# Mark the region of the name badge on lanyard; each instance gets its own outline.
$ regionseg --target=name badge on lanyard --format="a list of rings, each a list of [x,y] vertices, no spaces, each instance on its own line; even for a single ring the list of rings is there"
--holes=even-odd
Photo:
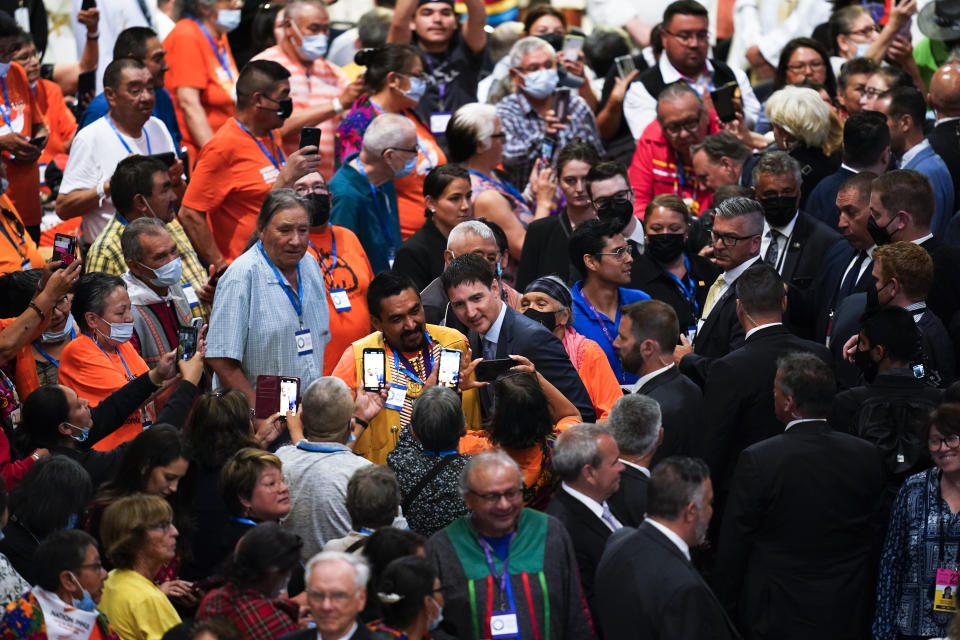
[[[519,632],[517,617],[515,612],[510,611],[500,612],[491,615],[490,622],[491,638],[495,639],[510,638],[516,638]]]
[[[295,332],[295,338],[297,346],[298,356],[304,356],[311,355],[313,352],[311,331],[308,329],[302,329]]]
[[[388,395],[384,405],[389,409],[400,411],[403,409],[407,390],[407,386],[396,382],[390,382],[388,385]]]
[[[184,292],[185,297],[188,303],[191,308],[195,307],[199,305],[199,299],[194,288],[191,283],[181,284]]]
[[[448,112],[438,112],[436,113],[432,113],[430,117],[430,126],[431,132],[435,135],[445,135],[448,123],[452,116],[452,113]]]
[[[334,306],[335,310],[339,312],[350,311],[352,307],[349,300],[347,292],[343,289],[330,289],[329,293]]]
[[[935,586],[933,610],[937,612],[955,613],[958,611],[957,598],[957,589],[960,588],[960,571],[948,569],[937,569],[936,574],[936,582]]]

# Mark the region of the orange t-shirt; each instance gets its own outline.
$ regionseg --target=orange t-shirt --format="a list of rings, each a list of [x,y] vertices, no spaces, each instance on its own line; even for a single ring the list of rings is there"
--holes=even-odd
[[[578,373],[587,390],[595,409],[598,422],[605,421],[613,405],[624,393],[618,381],[602,348],[594,340],[587,340],[584,352],[584,356]]]
[[[78,125],[73,114],[66,105],[62,91],[59,86],[54,82],[39,78],[34,90],[35,97],[40,110],[46,120],[49,131],[48,140],[38,162],[41,166],[47,164],[58,155],[66,152],[66,141],[71,140],[77,130]]]
[[[212,32],[213,44],[194,19],[184,18],[179,20],[163,42],[169,69],[165,77],[165,86],[171,93],[179,126],[191,158],[197,159],[197,147],[186,124],[175,90],[181,86],[200,90],[200,100],[212,131],[217,132],[224,123],[235,114],[234,94],[238,71],[228,41],[227,34],[223,34],[218,40]],[[214,47],[214,43],[219,49],[219,55]]]
[[[14,358],[15,366],[14,384],[21,403],[35,390],[40,386],[31,344],[33,340],[39,338],[48,323],[42,321],[24,346],[19,350]],[[0,319],[0,332],[15,322],[17,318]]]
[[[325,348],[323,376],[331,376],[340,355],[356,341],[372,332],[366,298],[367,290],[373,274],[368,258],[355,234],[345,227],[330,225],[326,233],[311,232],[308,254],[317,259],[323,273],[327,296],[329,319],[330,341]],[[337,310],[330,292],[339,289],[345,290],[351,309],[344,311]],[[334,238],[336,242],[336,261],[331,255]]]
[[[276,181],[279,171],[250,134],[246,133],[234,118],[230,118],[215,134],[201,152],[182,201],[182,205],[205,213],[218,248],[227,262],[231,262],[243,253],[256,227],[256,218],[262,203]],[[279,163],[281,158],[275,137],[258,139]]]
[[[447,162],[446,156],[435,140],[430,131],[417,118],[404,113],[416,127],[418,154],[416,168],[410,175],[393,181],[396,192],[399,220],[402,238],[405,241],[419,229],[425,221],[425,213],[423,187],[425,177],[430,170]]]
[[[149,371],[149,368],[130,342],[120,344],[117,352],[101,348],[92,338],[84,334],[71,341],[62,351],[58,379],[60,384],[68,387],[75,391],[79,397],[87,400],[91,406],[96,406],[109,395],[135,378]],[[143,430],[141,410],[137,410],[129,416],[121,427],[96,443],[93,448],[102,451],[112,450],[124,442],[131,440]]]
[[[7,135],[12,132],[19,133],[30,140],[34,125],[45,121],[29,84],[25,71],[18,63],[12,63],[4,82],[5,95],[0,97],[4,116],[0,121],[0,136]],[[24,223],[29,226],[40,225],[42,214],[39,192],[39,175],[37,163],[23,164],[12,163],[9,152],[3,152],[3,160],[9,185],[8,193]]]
[[[26,233],[24,224],[11,200],[3,193],[0,197],[0,250],[0,274],[4,274],[31,268],[43,268],[44,261],[30,235]],[[23,264],[29,260],[29,265]]]

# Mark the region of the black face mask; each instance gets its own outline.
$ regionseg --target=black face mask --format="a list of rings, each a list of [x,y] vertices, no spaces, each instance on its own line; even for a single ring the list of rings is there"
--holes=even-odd
[[[794,196],[776,196],[761,199],[760,202],[763,208],[764,216],[769,225],[773,227],[784,227],[792,220],[797,211],[797,198]]]
[[[867,218],[867,230],[876,245],[879,246],[889,244],[893,241],[890,233],[886,228],[893,222],[892,218],[886,225],[881,226],[872,215]]]
[[[878,374],[878,363],[873,360],[869,351],[858,350],[854,354],[854,364],[863,374],[867,382],[872,382]]]
[[[277,115],[282,119],[288,119],[292,113],[293,109],[293,103],[292,99],[288,98],[287,99],[279,100],[278,103],[279,107],[277,111]]]
[[[597,210],[598,217],[603,220],[613,219],[617,221],[621,232],[628,225],[633,214],[633,204],[630,200],[617,198],[607,202]]]
[[[544,312],[530,307],[522,314],[525,316],[543,325],[552,332],[556,326],[556,312]]]
[[[563,43],[564,34],[561,32],[550,32],[536,36],[551,45],[556,52],[561,51]]]
[[[313,227],[324,225],[329,221],[331,209],[331,196],[327,194],[310,193],[305,196],[308,204],[308,210],[310,221],[310,226]]]
[[[683,252],[684,246],[684,234],[680,233],[662,233],[658,234],[650,234],[646,236],[646,249],[654,260],[661,263],[668,263],[673,261]]]

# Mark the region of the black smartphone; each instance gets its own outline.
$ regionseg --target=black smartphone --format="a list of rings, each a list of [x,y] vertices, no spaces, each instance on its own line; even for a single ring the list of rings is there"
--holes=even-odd
[[[198,333],[197,328],[193,326],[178,327],[178,355],[181,360],[189,360],[196,353]]]
[[[33,138],[29,141],[31,145],[36,147],[42,149],[44,148],[47,142],[47,136],[38,136],[40,137]]]
[[[87,10],[97,7],[96,0],[83,0],[81,6],[81,10]]]
[[[386,361],[385,350],[381,348],[365,348],[362,353],[362,371],[363,389],[366,391],[378,392],[385,383],[385,377]]]
[[[615,64],[617,69],[618,77],[622,79],[624,78],[636,69],[635,63],[632,55],[628,54],[615,57]]]
[[[60,233],[56,233],[54,238],[53,259],[63,262],[64,266],[71,264],[75,260],[76,254],[76,245],[77,241],[76,237],[69,235]]]
[[[300,386],[300,377],[284,377],[280,376],[279,393],[278,410],[283,416],[288,411],[296,411],[298,402]]]
[[[163,153],[151,154],[149,157],[153,158],[161,162],[168,169],[176,163],[177,159],[175,152],[165,152]]]
[[[438,385],[454,389],[458,386],[462,352],[455,349],[447,349],[445,348],[440,351],[438,377]]]
[[[223,266],[219,270],[215,272],[211,278],[211,286],[216,287],[219,281],[224,274],[228,268],[228,266]]]
[[[301,149],[307,146],[312,146],[319,147],[321,135],[321,129],[316,127],[302,127],[300,134],[299,147]]]
[[[90,71],[85,71],[80,73],[78,77],[78,84],[77,95],[81,98],[88,93],[92,94],[95,92],[96,80],[96,73],[95,69]]]
[[[739,86],[734,82],[732,82],[710,92],[711,100],[718,118],[722,122],[730,122],[736,118],[736,106],[733,100],[738,96]]]
[[[508,373],[512,367],[517,366],[518,362],[508,358],[502,359],[486,360],[478,363],[474,371],[477,381],[487,382],[491,382]]]
[[[553,110],[556,117],[561,123],[565,122],[568,116],[571,97],[571,89],[567,87],[559,87],[554,94],[554,99]]]

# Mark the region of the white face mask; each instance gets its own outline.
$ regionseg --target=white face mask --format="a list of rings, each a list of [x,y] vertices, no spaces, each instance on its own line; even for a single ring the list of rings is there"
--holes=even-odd
[[[174,286],[179,283],[182,275],[182,261],[179,256],[173,260],[155,269],[153,269],[141,263],[140,266],[150,271],[154,274],[154,278],[150,282],[158,287],[169,287]]]
[[[559,79],[557,68],[541,69],[537,71],[524,74],[524,83],[523,90],[532,97],[536,99],[544,99],[553,93],[557,86]]]
[[[41,337],[41,343],[55,343],[63,340],[70,336],[74,325],[74,319],[71,313],[69,313],[64,327],[59,331],[48,331],[43,333]]]
[[[134,330],[134,325],[132,322],[126,323],[111,323],[105,320],[103,320],[110,328],[110,334],[108,337],[98,330],[97,331],[102,336],[110,339],[118,343],[126,343],[132,338]]]
[[[328,35],[323,33],[315,35],[304,36],[295,23],[291,21],[293,28],[301,39],[302,43],[298,48],[301,54],[308,60],[312,61],[322,58],[326,53],[328,49]]]
[[[220,9],[218,13],[216,20],[217,25],[228,32],[235,30],[239,25],[241,21],[241,9]]]

